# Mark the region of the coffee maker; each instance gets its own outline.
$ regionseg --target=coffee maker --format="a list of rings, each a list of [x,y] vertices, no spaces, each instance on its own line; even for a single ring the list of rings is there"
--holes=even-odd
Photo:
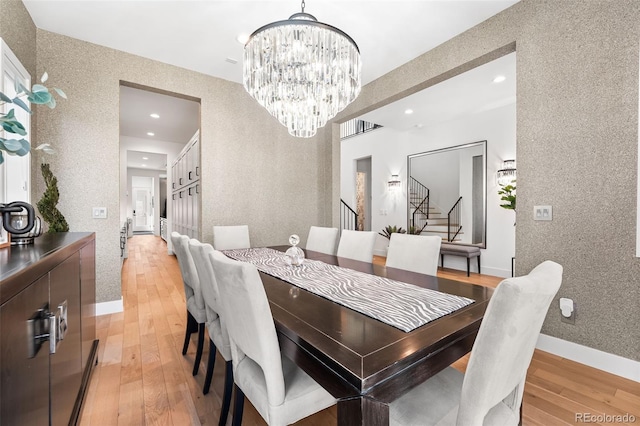
[[[28,203],[20,201],[4,204],[0,204],[0,215],[2,219],[1,223],[5,230],[11,234],[11,245],[19,245],[32,244],[35,238],[41,235],[42,231],[40,218],[36,216],[33,206]]]

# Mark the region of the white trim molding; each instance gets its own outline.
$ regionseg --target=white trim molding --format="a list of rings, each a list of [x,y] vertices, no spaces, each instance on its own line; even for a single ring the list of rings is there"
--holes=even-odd
[[[98,316],[116,313],[123,312],[123,299],[121,299],[112,301],[96,303],[96,316]]]
[[[588,347],[554,337],[543,334],[540,334],[536,348],[579,363],[619,376],[638,382],[640,382],[640,362],[636,361]]]

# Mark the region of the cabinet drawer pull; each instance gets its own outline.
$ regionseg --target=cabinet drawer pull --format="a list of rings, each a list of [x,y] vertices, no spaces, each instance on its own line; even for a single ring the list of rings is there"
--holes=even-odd
[[[179,184],[182,185],[182,182],[183,178],[179,178]]]
[[[192,194],[192,189],[194,188],[189,188],[188,193],[189,196],[193,195]]]
[[[196,166],[196,176],[200,176],[199,173],[199,166]]]
[[[196,194],[199,194],[199,184],[197,184],[196,187]]]
[[[29,359],[34,358],[37,354],[45,341],[50,340],[50,335],[54,328],[52,327],[55,323],[55,316],[49,312],[49,304],[45,304],[32,315],[27,321],[27,355]],[[51,351],[51,343],[50,345],[50,353]]]
[[[179,194],[179,198],[183,198],[182,195],[184,191],[181,191]]]
[[[192,176],[193,172],[191,171],[189,171],[188,174],[188,179],[191,181],[192,180]]]

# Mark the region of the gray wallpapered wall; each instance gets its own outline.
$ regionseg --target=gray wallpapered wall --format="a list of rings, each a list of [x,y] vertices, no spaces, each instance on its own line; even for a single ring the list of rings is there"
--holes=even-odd
[[[360,97],[338,119],[355,116],[435,83],[490,52],[515,43],[517,52],[517,113],[518,213],[516,240],[517,272],[522,275],[547,258],[564,265],[564,280],[559,296],[575,298],[578,306],[576,326],[560,323],[555,301],[543,328],[543,333],[640,361],[640,259],[635,258],[635,235],[638,134],[638,72],[640,3],[636,1],[523,0],[512,7],[364,87]],[[283,243],[292,231],[305,235],[310,224],[336,223],[339,200],[339,142],[336,123],[320,131],[314,139],[303,141],[292,138],[236,84],[42,31],[37,31],[37,72],[50,71],[51,83],[63,87],[71,99],[38,117],[38,129],[59,151],[50,161],[59,178],[62,195],[61,206],[75,230],[98,232],[98,301],[119,299],[118,206],[118,81],[123,80],[202,98],[202,108],[203,206],[203,240],[210,240],[212,223],[249,223],[255,245]],[[7,26],[17,16],[28,30],[32,25],[20,2],[1,2],[0,36],[33,46],[31,31],[18,34]],[[534,222],[531,213],[535,204],[551,204],[554,208],[553,222]],[[106,205],[112,213],[107,221],[97,222],[89,217],[92,205]],[[22,61],[34,60],[29,51],[18,54]]]
[[[638,63],[640,47],[640,1],[523,0],[512,7],[365,86],[359,97],[338,119],[350,118],[415,92],[455,73],[457,68],[504,47],[503,53],[517,50],[517,130],[518,198],[516,241],[516,274],[525,274],[542,261],[549,259],[564,265],[563,284],[557,297],[571,297],[577,302],[577,317],[575,326],[560,322],[557,298],[553,303],[542,330],[546,334],[640,361],[640,259],[635,257],[638,135]],[[553,222],[533,222],[533,205],[552,204]],[[339,175],[333,174],[334,200],[339,195]],[[333,162],[339,164],[339,149],[333,137]]]

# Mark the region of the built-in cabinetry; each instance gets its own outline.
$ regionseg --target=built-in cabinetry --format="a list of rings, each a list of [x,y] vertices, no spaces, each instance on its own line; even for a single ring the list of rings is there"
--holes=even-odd
[[[200,178],[201,172],[199,151],[200,147],[198,130],[173,163],[171,168],[172,178],[172,192],[171,196],[172,208],[172,230],[182,234],[187,235],[192,238],[199,238],[200,228],[200,215],[201,183]]]
[[[167,223],[167,219],[163,217],[161,217],[160,220],[160,234],[161,238],[165,241],[167,241],[167,228],[168,224]]]
[[[61,425],[76,424],[97,354],[95,314],[95,233],[59,233],[40,236],[34,245],[6,247],[0,250],[0,316],[0,423],[8,425]]]

